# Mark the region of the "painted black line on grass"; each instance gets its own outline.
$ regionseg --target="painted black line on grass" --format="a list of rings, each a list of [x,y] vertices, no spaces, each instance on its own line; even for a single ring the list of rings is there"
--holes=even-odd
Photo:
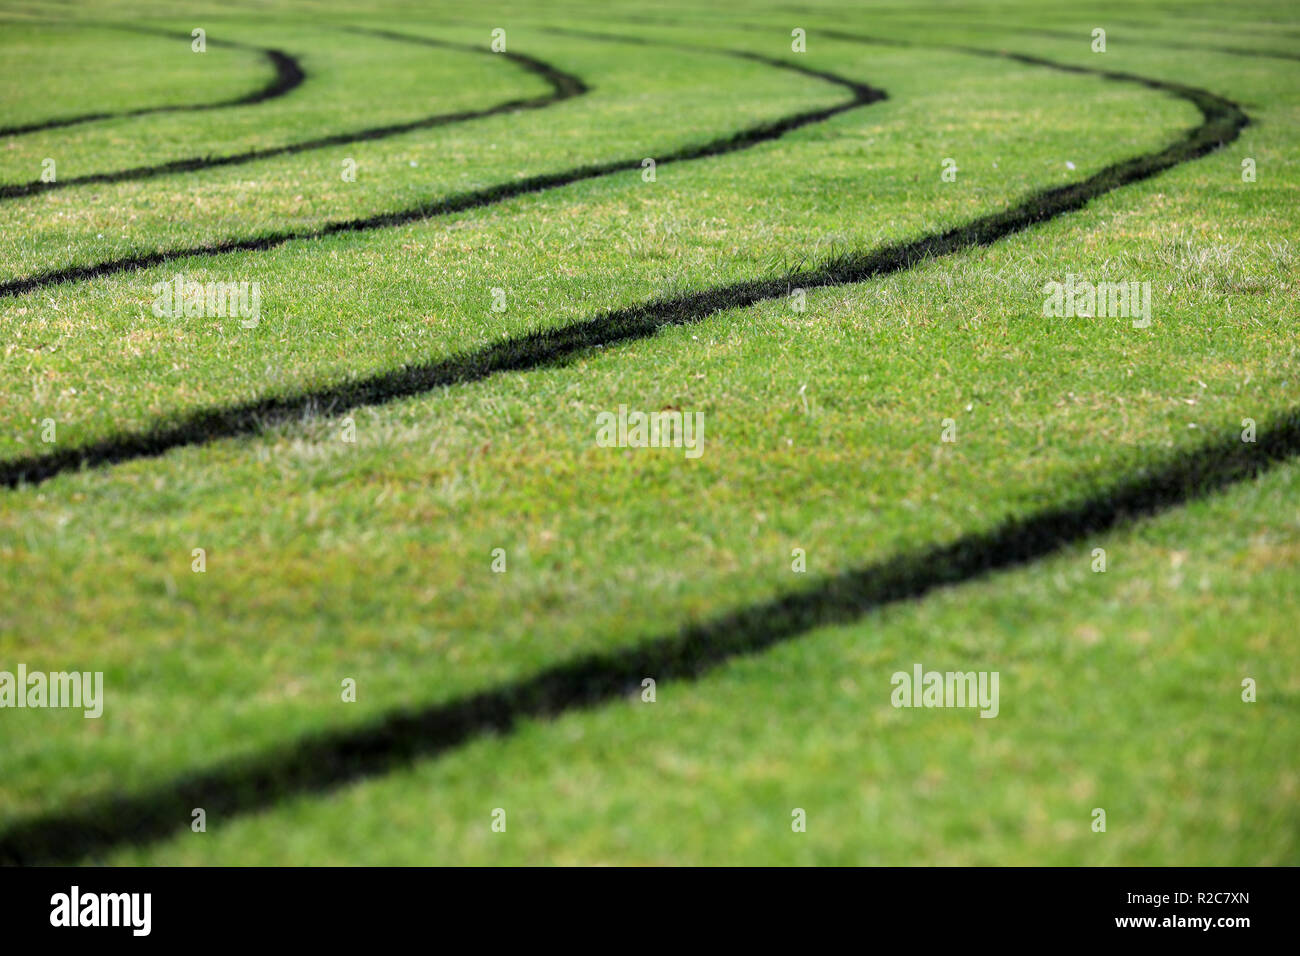
[[[1277,50],[1254,49],[1247,47],[1231,47],[1175,41],[1117,37],[1111,32],[1107,34],[1108,49],[1117,50],[1127,46],[1139,46],[1184,51],[1210,52],[1233,56],[1256,58],[1300,60],[1300,53]],[[1042,36],[1046,38],[1072,40],[1088,46],[1092,41],[1090,33],[1022,26],[988,26],[965,23],[959,24],[960,30],[973,30],[987,33],[996,32],[1004,35],[1008,32],[1018,35]],[[834,36],[836,31],[817,28],[817,33],[828,36]],[[950,18],[945,16],[944,23],[948,23]]]
[[[728,16],[700,17],[693,14],[690,19],[624,14],[614,18],[604,18],[603,22],[610,24],[639,24],[665,28],[688,29],[735,29],[780,35],[784,43],[789,37],[782,28],[767,24],[738,22]],[[1227,47],[1204,44],[1123,37],[1120,41],[1112,35],[1107,38],[1113,44],[1211,52],[1234,56],[1300,60],[1300,53],[1244,47]],[[1089,32],[1074,32],[1007,25],[985,26],[986,20],[976,23],[955,21],[948,12],[943,12],[936,25],[943,27],[956,22],[960,29],[989,33],[1037,35],[1060,39],[1069,39],[1090,45],[1091,39]],[[780,8],[806,16],[851,18],[864,14],[863,8],[793,7]],[[904,22],[903,27],[915,33],[935,25],[935,21],[913,20]],[[835,31],[816,26],[808,26],[808,32],[829,37]],[[891,13],[885,25],[897,28],[901,24]],[[936,47],[940,44],[925,43],[920,45]],[[907,41],[898,41],[903,45],[913,45]],[[919,11],[909,10],[909,15]]]
[[[1041,558],[1066,544],[1218,490],[1300,453],[1300,408],[1292,408],[1259,433],[1257,444],[1242,443],[1237,436],[1177,453],[1090,496],[936,546],[828,578],[812,589],[796,591],[622,651],[581,657],[516,682],[421,710],[393,712],[363,727],[314,734],[281,748],[181,778],[135,795],[95,798],[73,810],[46,814],[17,823],[0,834],[0,863],[73,862],[123,844],[156,841],[185,826],[195,805],[224,818],[263,809],[289,796],[323,792],[406,766],[492,732],[508,732],[523,720],[553,717],[613,700],[650,673],[661,679],[692,679],[738,656],[752,654],[820,627],[848,623],[868,611]],[[1071,71],[1136,82],[1190,99],[1204,114],[1204,123],[1164,150],[1109,166],[1080,183],[1041,191],[1015,207],[938,235],[864,254],[852,254],[822,269],[766,282],[745,283],[630,309],[549,333],[540,333],[453,360],[459,382],[509,368],[530,368],[560,360],[593,344],[639,337],[661,327],[770,298],[793,285],[839,284],[905,268],[923,258],[984,244],[1085,205],[1092,198],[1200,156],[1235,138],[1249,120],[1236,105],[1205,91],[1124,74],[1063,66],[1023,55],[975,51]],[[448,363],[398,372],[394,381],[374,379],[295,399],[299,404],[348,389],[379,388],[379,400],[392,399]]]
[[[62,473],[160,455],[175,448],[256,433],[280,423],[366,405],[376,405],[446,387],[474,382],[502,372],[525,371],[565,362],[592,348],[645,338],[663,327],[696,322],[721,311],[741,308],[788,294],[792,290],[851,284],[911,267],[922,260],[985,245],[1086,205],[1091,199],[1205,154],[1236,138],[1249,119],[1236,105],[1207,91],[1127,74],[1060,64],[1021,54],[972,49],[967,52],[1142,85],[1188,99],[1200,109],[1205,121],[1165,149],[1111,165],[1080,182],[1038,191],[1015,206],[943,232],[865,252],[850,253],[819,268],[770,279],[747,281],[617,310],[557,329],[533,332],[433,362],[415,364],[322,388],[192,412],[144,431],[113,436],[94,443],[0,463],[0,487],[39,483]],[[859,84],[853,102],[819,112],[829,115],[849,108],[865,97],[882,98],[883,94]],[[524,182],[495,189],[534,191]],[[639,168],[635,159],[619,168]]]
[[[1224,46],[1171,40],[1116,36],[1113,31],[1107,31],[1108,49],[1114,50],[1129,46],[1151,47],[1183,51],[1211,52],[1233,56],[1275,59],[1300,60],[1300,53],[1279,50]],[[1024,26],[990,25],[987,20],[975,23],[958,21],[957,25],[962,30],[974,30],[978,32],[1041,36],[1049,38],[1075,41],[1090,49],[1092,39],[1090,31],[1074,31]],[[826,15],[826,10],[815,10],[804,8],[803,13],[813,15]],[[946,13],[941,20],[941,26],[954,21]],[[834,32],[816,28],[817,33],[829,36]],[[913,21],[913,27],[918,26],[921,21]]]
[[[240,240],[232,239],[196,247],[158,251],[85,266],[64,268],[0,283],[0,297],[20,295],[66,282],[80,281],[152,267],[176,259],[272,249],[289,242],[393,227],[482,207],[515,198],[617,173],[641,169],[642,155],[632,158],[592,164],[547,174],[541,174],[435,200],[404,210],[331,223],[311,229],[283,231]],[[721,52],[825,80],[852,91],[852,97],[833,106],[799,113],[755,125],[705,143],[684,147],[655,157],[657,166],[732,153],[778,138],[797,128],[824,121],[840,113],[884,99],[886,94],[867,85],[824,71],[812,70],[796,64],[743,51],[724,51],[692,46],[702,52]]]
[[[1285,28],[1295,24],[1275,21],[1258,20],[1250,23],[1230,23],[1219,19],[1178,15],[1177,26],[1182,27],[1194,21],[1198,21],[1205,26],[1195,26],[1190,29],[1225,35],[1236,33],[1251,36],[1267,35],[1271,38],[1279,36],[1300,37],[1300,31]],[[1106,20],[1139,29],[1160,31],[1170,29],[1171,24],[1167,22],[1118,19],[1108,16]]]
[[[258,104],[273,99],[284,96],[299,86],[306,76],[299,62],[292,56],[281,50],[250,45],[235,41],[208,38],[207,42],[213,45],[259,52],[270,62],[275,71],[274,77],[263,88],[234,99],[204,104],[192,104],[150,107],[122,111],[94,113],[28,124],[0,128],[0,136],[15,136],[102,120],[134,117],[167,112],[195,112]],[[146,27],[121,24],[94,24],[102,27],[190,41],[192,36]]]
[[[153,843],[187,827],[193,807],[204,806],[210,821],[224,822],[236,816],[265,809],[288,797],[321,793],[411,766],[488,734],[510,732],[523,721],[552,718],[605,704],[636,691],[647,675],[659,682],[693,680],[732,660],[757,653],[820,628],[852,623],[871,611],[1042,559],[1072,544],[1216,492],[1300,454],[1300,409],[1298,405],[1257,433],[1257,443],[1243,443],[1235,430],[1221,440],[1177,453],[1085,498],[1005,521],[994,528],[828,577],[813,587],[790,592],[625,649],[588,655],[548,668],[535,675],[420,710],[393,711],[359,727],[315,733],[293,743],[174,780],[132,796],[100,796],[70,809],[21,820],[0,834],[0,865],[69,863],[96,857],[121,845]]]
[[[545,80],[551,87],[550,94],[524,99],[512,99],[487,108],[432,115],[415,120],[342,133],[275,147],[270,147],[219,157],[205,156],[185,158],[154,165],[62,179],[49,183],[38,181],[0,186],[0,200],[25,197],[59,188],[91,184],[106,184],[149,179],[167,175],[249,163],[254,161],[359,142],[376,140],[410,132],[479,119],[501,114],[541,108],[588,92],[588,87],[581,79],[533,57],[504,51],[500,56]],[[386,38],[468,52],[497,55],[482,47],[382,31],[351,28],[351,32],[368,33]]]

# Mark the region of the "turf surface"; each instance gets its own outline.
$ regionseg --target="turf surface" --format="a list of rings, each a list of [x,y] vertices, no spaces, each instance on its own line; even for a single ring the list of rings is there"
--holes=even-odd
[[[1295,317],[1299,35],[1286,4],[1199,5],[1197,17],[1115,3],[1086,20],[1068,4],[785,8],[777,4],[645,13],[637,4],[358,9],[342,3],[179,16],[162,5],[112,4],[83,19],[61,5],[5,4],[4,128],[106,113],[106,118],[4,136],[0,157],[0,396],[0,669],[104,671],[105,716],[54,710],[0,711],[0,856],[9,861],[519,863],[1297,863],[1300,406]],[[914,666],[1001,673],[1001,713],[894,709],[889,676]],[[704,454],[597,446],[595,416],[623,405],[704,413]],[[1151,282],[1152,322],[1043,316],[1043,284],[1066,277]],[[260,321],[154,316],[154,283],[186,278],[260,283]],[[256,103],[192,110],[262,95],[279,77],[270,49],[299,65],[302,83]],[[492,28],[507,29],[507,57],[489,51]],[[189,32],[202,24],[210,50],[191,54]],[[207,833],[190,831],[192,808],[208,811]],[[1107,52],[1090,51],[1095,26],[1108,28]],[[53,63],[75,50],[79,81]]]

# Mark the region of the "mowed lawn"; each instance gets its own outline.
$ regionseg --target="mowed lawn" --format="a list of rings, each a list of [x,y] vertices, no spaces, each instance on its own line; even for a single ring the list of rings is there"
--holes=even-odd
[[[742,5],[658,7],[620,3],[226,8],[195,15],[159,4],[0,3],[0,128],[109,116],[0,137],[0,474],[95,447],[115,453],[0,488],[0,671],[103,671],[105,710],[0,709],[0,860],[194,864],[1300,864],[1300,353],[1297,326],[1300,231],[1300,20],[1288,4],[1105,5],[1088,20],[1067,3]],[[851,256],[942,233],[1179,142],[1206,120],[1193,101],[1138,82],[1052,68],[1051,63],[1200,88],[1241,107],[1251,123],[1223,147],[997,240],[793,298],[796,277]],[[1000,673],[1000,711],[893,708],[891,675],[924,669]],[[703,414],[703,450],[600,447],[596,415],[623,407]],[[1067,278],[1150,283],[1151,319],[1044,316],[1044,285]],[[259,284],[259,319],[155,316],[155,285],[176,278]],[[1055,513],[1127,511],[1122,489],[1147,480],[1163,489],[1159,513],[1077,523]],[[1199,464],[1235,448],[1269,462],[1258,475],[1216,483]],[[299,63],[302,83],[264,101],[230,106],[276,80],[264,49]],[[1013,562],[998,531],[1018,521],[1053,543]],[[706,309],[634,310],[715,290]],[[186,435],[145,456],[130,449],[170,428]],[[784,291],[744,302],[736,287],[756,279]],[[949,576],[936,556],[955,543],[969,557]],[[461,716],[470,731],[451,734],[420,715]],[[849,107],[774,137],[773,124]],[[43,857],[32,832],[72,834]],[[887,98],[854,104],[849,83],[868,84]],[[172,173],[157,166],[265,154]],[[483,694],[509,719],[481,718]]]

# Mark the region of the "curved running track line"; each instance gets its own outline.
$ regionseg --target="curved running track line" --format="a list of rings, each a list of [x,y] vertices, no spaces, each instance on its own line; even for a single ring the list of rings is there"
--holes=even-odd
[[[524,99],[509,100],[488,108],[433,115],[412,121],[373,127],[280,146],[257,149],[222,157],[199,156],[107,173],[90,174],[51,182],[34,181],[0,186],[0,200],[25,197],[59,188],[90,184],[105,184],[149,179],[172,174],[243,164],[259,160],[358,142],[376,140],[414,131],[478,119],[500,114],[542,108],[588,92],[588,88],[582,80],[533,57],[511,52],[496,54],[482,47],[376,30],[354,29],[350,32],[369,33],[390,39],[488,55],[500,55],[546,81],[551,87],[550,94]]]
[[[1140,76],[1060,64],[1026,55],[973,48],[946,48],[976,55],[1004,58],[1053,69],[1139,84],[1187,99],[1200,109],[1204,122],[1166,149],[1111,165],[1083,181],[1034,193],[1014,207],[920,239],[847,255],[816,270],[792,273],[773,279],[748,281],[621,309],[558,329],[526,334],[434,362],[415,364],[318,389],[194,411],[145,431],[128,433],[40,455],[0,462],[0,486],[38,483],[62,473],[160,455],[175,448],[256,433],[275,423],[342,408],[379,404],[444,387],[477,381],[499,372],[528,370],[562,362],[591,348],[642,338],[665,326],[699,321],[713,314],[783,296],[793,288],[811,288],[850,284],[910,267],[922,259],[990,243],[1058,215],[1081,208],[1093,198],[1203,155],[1236,138],[1249,119],[1234,103],[1206,91]],[[784,121],[789,129],[882,98],[884,93],[835,77],[856,92],[848,103]],[[537,182],[550,180],[559,186],[575,180],[572,172],[493,187],[486,192],[503,197],[549,188]],[[716,149],[716,143],[670,156],[665,161],[730,151],[747,143]],[[481,193],[444,201],[451,211],[486,204]],[[156,254],[130,261],[150,266],[166,260],[167,254]],[[104,267],[86,267],[62,278],[94,276]],[[237,248],[267,248],[285,239],[264,245],[258,239],[237,244]],[[640,168],[638,159],[608,165],[614,169]],[[844,34],[860,42],[911,45]],[[37,288],[59,280],[17,280]],[[581,179],[604,174],[590,166]],[[424,217],[398,213],[400,223]],[[801,69],[775,59],[784,68]],[[123,271],[112,263],[109,272]]]
[[[173,448],[252,433],[280,419],[348,401],[371,404],[425,391],[445,382],[468,381],[505,368],[527,369],[541,364],[530,337],[503,340],[484,360],[468,357],[481,373],[475,376],[452,370],[449,364],[409,367],[336,388],[264,399],[232,407],[200,410],[146,432],[112,437],[92,444],[67,448],[35,458],[0,461],[0,488],[37,483],[61,473],[159,455]],[[642,167],[639,157],[528,178],[453,197],[408,211],[337,223],[311,231],[227,242],[213,247],[149,254],[0,284],[0,296],[25,293],[60,282],[124,272],[159,264],[175,257],[268,249],[298,239],[393,226],[486,205],[517,196]],[[853,95],[839,104],[762,123],[700,145],[685,147],[657,158],[658,166],[742,150],[855,108],[886,99],[883,91],[837,75],[749,52],[692,46],[692,50],[732,56],[817,78],[848,89]],[[633,43],[649,43],[635,38],[611,37]],[[510,356],[523,343],[523,356]]]
[[[641,24],[664,28],[700,27],[704,29],[719,28],[739,29],[770,34],[777,28],[767,24],[737,22],[725,17],[700,17],[694,15],[688,20],[640,15],[621,14],[615,18],[606,18],[603,22],[624,25]],[[1212,52],[1235,56],[1300,60],[1300,53],[1275,50],[1259,50],[1246,47],[1225,47],[1203,44],[1182,43],[1145,39],[1138,40],[1124,37],[1123,44],[1149,47]],[[1014,26],[1000,27],[987,27],[959,22],[944,14],[943,23],[957,22],[960,29],[978,32],[998,32],[1002,34],[1028,34],[1090,42],[1092,38],[1086,33],[1048,30]],[[787,7],[802,17],[824,17],[836,15],[837,11],[832,8]],[[864,14],[861,8],[847,8],[840,11],[846,18]],[[812,25],[809,29],[823,35],[831,35],[832,29]],[[911,28],[923,29],[932,25],[929,21],[911,21]],[[899,21],[891,16],[887,19],[890,27],[899,27]],[[1111,35],[1108,40],[1115,43],[1115,38]]]
[[[1300,454],[1300,405],[1257,432],[1257,443],[1243,443],[1235,428],[1218,441],[1171,455],[1088,497],[1009,520],[989,530],[843,572],[804,590],[793,591],[618,651],[588,655],[544,669],[534,675],[420,710],[393,710],[357,728],[317,732],[262,753],[192,773],[130,796],[102,796],[78,803],[75,808],[24,818],[0,833],[0,865],[47,865],[78,862],[125,844],[144,845],[186,830],[194,807],[203,806],[213,821],[267,809],[286,797],[325,792],[410,766],[417,760],[433,758],[487,734],[509,734],[521,721],[553,718],[622,698],[649,673],[659,680],[693,680],[737,658],[755,654],[819,628],[853,623],[869,612],[1042,559],[1083,538],[1118,529],[1258,475]]]
[[[109,119],[127,118],[166,112],[194,112],[257,104],[284,96],[302,84],[306,76],[298,60],[281,50],[208,37],[207,42],[213,45],[259,52],[270,62],[276,72],[274,78],[262,88],[235,99],[213,103],[149,107],[123,111],[96,113],[37,123],[0,128],[0,136],[15,136]],[[62,24],[65,25],[89,25],[190,41],[190,34],[178,34],[146,27],[115,24],[84,24]]]
[[[173,259],[212,256],[241,251],[264,251],[294,241],[392,227],[464,211],[592,179],[641,168],[643,154],[633,158],[583,166],[517,180],[432,201],[409,209],[362,218],[332,222],[318,228],[274,233],[246,239],[233,239],[207,245],[148,253],[85,266],[67,268],[0,282],[0,298],[19,295],[65,282],[86,280],[155,266]],[[846,111],[884,99],[886,94],[862,83],[781,60],[749,52],[690,46],[695,51],[728,55],[754,61],[820,79],[851,90],[853,97],[833,106],[795,114],[745,128],[730,135],[693,146],[687,146],[655,157],[658,166],[735,152],[777,138],[797,128],[823,121]],[[629,38],[626,42],[644,42]]]
[[[190,774],[132,796],[103,796],[80,804],[76,809],[33,816],[0,832],[0,863],[72,862],[121,844],[157,841],[184,827],[191,807],[200,804],[224,818],[263,809],[290,795],[323,792],[438,755],[486,733],[506,733],[523,719],[547,718],[611,701],[649,672],[672,679],[690,680],[736,657],[755,653],[819,627],[852,622],[871,610],[1044,557],[1068,543],[1209,494],[1300,454],[1300,407],[1293,407],[1259,432],[1257,443],[1242,443],[1234,430],[1220,441],[1177,452],[1085,498],[1005,521],[996,528],[829,577],[810,589],[794,591],[620,651],[590,655],[547,668],[537,675],[421,710],[391,712],[359,728],[316,733],[263,754]],[[969,51],[1140,84],[1188,98],[1202,111],[1205,122],[1163,150],[1109,166],[1080,183],[1041,191],[1016,207],[907,244],[847,256],[834,265],[778,280],[740,284],[639,307],[528,339],[569,338],[545,349],[552,361],[593,344],[636,337],[675,321],[688,321],[784,293],[793,284],[832,286],[902,269],[926,257],[981,245],[1084,206],[1090,199],[1205,154],[1236,137],[1249,120],[1233,103],[1206,91],[1145,78],[1056,64],[1022,54]],[[517,342],[474,353],[468,359],[507,358]],[[464,381],[496,371],[469,364]],[[623,335],[609,333],[622,315]]]
[[[1138,38],[1108,32],[1107,41],[1113,50],[1123,46],[1132,46],[1183,51],[1213,52],[1225,55],[1273,59],[1300,60],[1300,53],[1275,50],[1253,49],[1246,47],[1227,47],[1207,44]],[[958,23],[960,30],[987,33],[1014,34],[1070,40],[1082,43],[1091,41],[1089,33],[1022,26],[988,26],[981,24]],[[835,36],[835,30],[816,28],[818,33],[828,36]]]

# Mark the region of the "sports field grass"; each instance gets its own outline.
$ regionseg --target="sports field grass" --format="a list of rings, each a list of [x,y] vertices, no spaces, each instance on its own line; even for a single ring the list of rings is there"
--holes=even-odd
[[[0,708],[0,861],[135,864],[515,863],[1252,865],[1300,863],[1300,355],[1300,19],[1291,3],[1075,3],[747,4],[221,4],[200,13],[151,2],[0,3],[0,670],[103,672],[103,711]],[[997,672],[998,711],[893,707],[894,673]],[[698,448],[602,447],[597,417],[621,408],[701,416]],[[1149,284],[1149,324],[1128,315],[1046,315],[1046,284],[1068,280]],[[181,281],[257,283],[257,316],[157,315],[158,287]]]

